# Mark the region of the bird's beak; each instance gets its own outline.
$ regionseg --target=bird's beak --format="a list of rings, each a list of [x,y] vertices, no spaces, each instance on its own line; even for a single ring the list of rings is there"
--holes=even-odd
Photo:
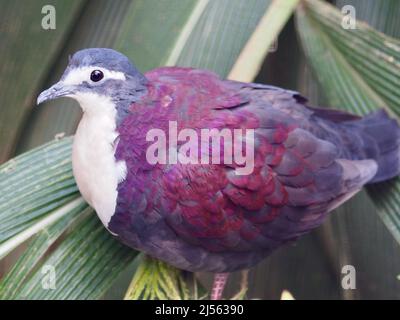
[[[37,99],[37,105],[38,105],[46,101],[48,101],[59,97],[71,95],[73,93],[72,88],[71,86],[67,85],[66,85],[61,81],[52,86],[48,89],[40,93],[40,94]]]

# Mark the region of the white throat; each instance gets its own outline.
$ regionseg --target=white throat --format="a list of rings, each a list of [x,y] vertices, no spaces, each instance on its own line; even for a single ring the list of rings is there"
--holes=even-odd
[[[105,96],[101,96],[93,93],[85,93],[73,97],[80,103],[84,112],[74,138],[72,158],[73,162],[73,171],[79,190],[84,198],[96,211],[103,224],[107,227],[115,211],[117,196],[117,186],[126,176],[126,163],[121,161],[116,162],[114,155],[116,146],[116,140],[118,136],[116,129],[116,110],[113,102]]]

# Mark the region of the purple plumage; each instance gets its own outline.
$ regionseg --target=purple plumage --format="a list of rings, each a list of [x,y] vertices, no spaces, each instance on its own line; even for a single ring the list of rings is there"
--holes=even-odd
[[[119,185],[116,211],[108,227],[125,243],[184,270],[226,272],[251,267],[278,247],[296,238],[321,224],[328,213],[356,193],[367,183],[388,179],[399,174],[399,129],[395,121],[388,118],[385,112],[379,111],[362,119],[343,112],[308,107],[305,99],[297,93],[270,86],[221,80],[211,72],[185,68],[160,68],[147,73],[146,94],[138,101],[130,105],[128,114],[118,126],[119,137],[116,158],[127,162],[128,176]],[[150,143],[146,141],[146,133],[154,127],[168,132],[168,121],[177,121],[178,129],[191,128],[199,132],[201,128],[255,129],[254,171],[248,175],[235,175],[235,164],[149,164],[146,160],[146,151]]]

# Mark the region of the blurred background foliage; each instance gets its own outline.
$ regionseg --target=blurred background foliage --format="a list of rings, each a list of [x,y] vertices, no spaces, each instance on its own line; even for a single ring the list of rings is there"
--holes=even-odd
[[[0,23],[0,165],[0,213],[0,298],[88,299],[107,298],[202,298],[211,283],[210,274],[198,274],[199,284],[189,275],[142,256],[114,241],[80,197],[71,174],[70,157],[71,138],[61,139],[33,150],[63,133],[68,136],[74,133],[80,117],[80,110],[74,101],[63,99],[35,108],[35,101],[39,92],[58,80],[66,65],[70,54],[82,48],[93,47],[112,47],[128,55],[143,72],[162,65],[193,66],[212,70],[226,78],[232,70],[256,70],[250,74],[257,81],[296,90],[309,98],[311,104],[341,108],[362,114],[377,107],[384,107],[400,115],[400,43],[393,38],[400,38],[400,0],[338,0],[334,1],[304,0],[134,0],[40,0],[22,1],[0,0],[3,15]],[[361,193],[334,212],[322,227],[303,237],[295,244],[280,249],[249,273],[248,298],[278,299],[285,288],[297,299],[400,299],[399,202],[400,189],[396,180],[388,184],[382,184]],[[339,10],[345,5],[354,5],[357,19],[367,22],[358,24],[354,31],[341,28],[342,15]],[[341,268],[347,264],[355,265],[357,273],[357,289],[344,291],[341,286]],[[55,266],[57,273],[57,290],[43,290],[40,284],[43,276],[39,268],[46,264]],[[43,30],[41,8],[47,4],[53,4],[57,11],[56,30]],[[225,296],[231,298],[239,289],[240,273],[236,273],[229,281]],[[264,52],[273,37],[277,37],[277,51]],[[254,44],[253,39],[265,39],[264,45]],[[31,149],[33,151],[6,162],[13,157]],[[234,78],[240,81],[240,71]],[[291,15],[297,3],[296,14]]]

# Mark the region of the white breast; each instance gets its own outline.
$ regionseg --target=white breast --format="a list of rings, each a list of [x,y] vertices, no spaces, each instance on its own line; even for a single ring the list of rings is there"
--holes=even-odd
[[[80,122],[74,139],[72,159],[73,161],[73,171],[79,190],[84,198],[96,211],[103,224],[107,227],[111,218],[115,211],[117,196],[117,189],[118,183],[124,179],[126,175],[126,166],[125,162],[116,162],[114,155],[116,145],[115,141],[118,135],[116,131],[116,110],[113,103],[105,97],[90,93],[75,97],[84,111],[83,117]]]

